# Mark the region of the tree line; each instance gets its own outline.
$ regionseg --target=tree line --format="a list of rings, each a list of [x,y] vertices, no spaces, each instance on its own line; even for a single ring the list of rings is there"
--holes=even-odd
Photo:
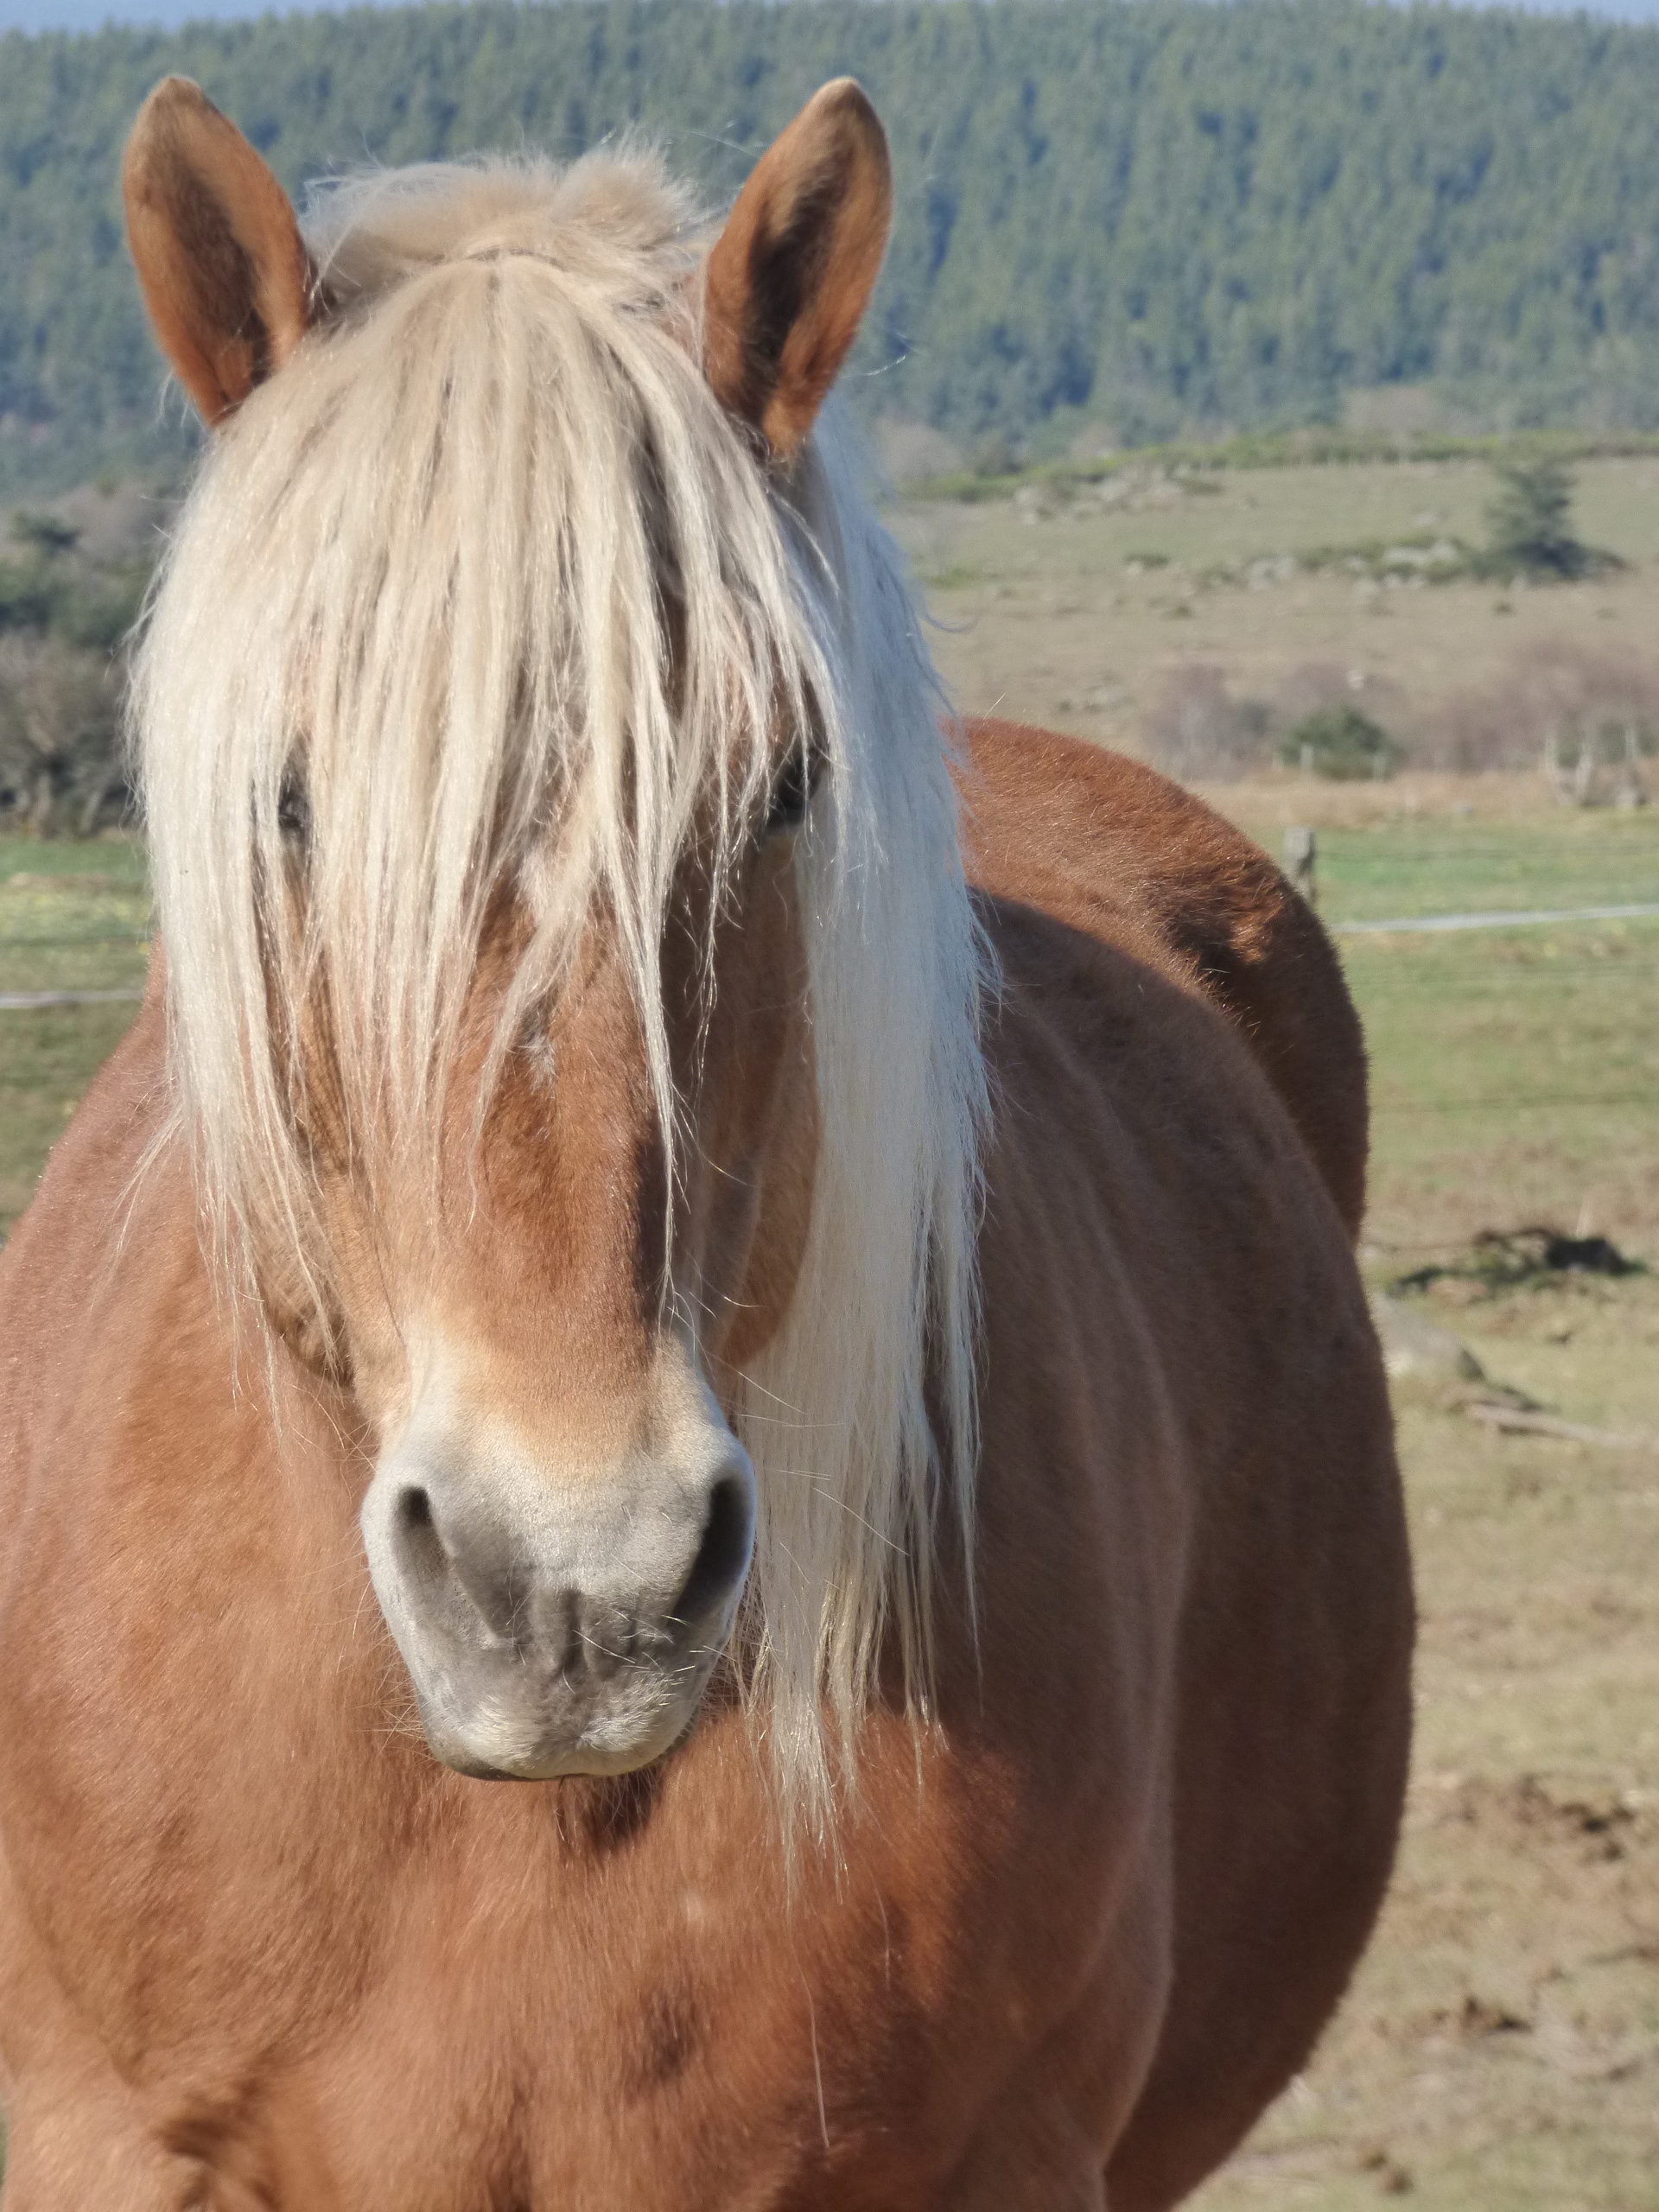
[[[1194,432],[1333,421],[1355,388],[1427,384],[1491,423],[1659,425],[1659,30],[1590,20],[1313,0],[570,0],[533,7],[481,1],[152,31],[0,37],[0,488],[60,484],[104,464],[178,457],[192,435],[181,405],[159,408],[160,372],[123,251],[115,179],[122,139],[144,91],[166,71],[191,73],[239,121],[291,188],[332,169],[495,149],[568,156],[621,130],[648,129],[717,202],[818,82],[849,70],[868,86],[893,133],[899,201],[895,242],[851,384],[861,407],[928,422],[958,439],[1051,450],[1082,429],[1126,443]]]

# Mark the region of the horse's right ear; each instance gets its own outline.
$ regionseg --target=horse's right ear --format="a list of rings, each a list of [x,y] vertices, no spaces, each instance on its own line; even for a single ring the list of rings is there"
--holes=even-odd
[[[887,139],[873,107],[855,81],[843,78],[824,86],[764,155],[747,181],[709,257],[705,281],[704,365],[711,385],[729,412],[749,425],[775,459],[787,460],[803,442],[855,337],[884,256],[891,217],[892,181]]]
[[[292,207],[270,168],[236,128],[188,78],[170,77],[155,87],[134,124],[123,162],[123,189],[130,246],[156,335],[176,373],[209,425],[219,423],[293,353],[309,322],[315,279]]]

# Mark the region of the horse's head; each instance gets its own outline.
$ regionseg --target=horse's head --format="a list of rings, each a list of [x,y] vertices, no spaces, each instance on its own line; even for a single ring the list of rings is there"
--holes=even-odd
[[[910,1662],[923,1652],[932,1452],[923,1363],[965,1461],[972,1130],[977,1102],[972,940],[927,670],[886,543],[811,433],[875,280],[890,211],[886,142],[855,85],[826,86],[761,161],[708,251],[649,158],[407,173],[338,194],[305,235],[260,157],[194,87],[173,79],[151,96],[126,157],[129,229],[156,332],[218,439],[181,528],[146,643],[137,698],[181,1101],[207,1212],[291,1349],[354,1399],[378,1445],[360,1515],[373,1583],[439,1756],[479,1776],[622,1771],[658,1756],[690,1724],[758,1560],[753,1657],[804,1710],[826,1689],[850,1716],[892,1613]]]
[[[794,862],[807,797],[791,748],[710,909],[712,886],[695,848],[671,894],[661,959],[661,1024],[642,1017],[632,962],[607,917],[589,922],[547,988],[501,1033],[525,930],[510,913],[487,921],[445,1096],[435,1161],[389,1145],[373,1164],[354,1161],[348,1133],[329,1111],[335,1046],[321,1039],[305,1077],[315,1195],[329,1256],[323,1309],[266,1264],[263,1287],[278,1327],[311,1360],[345,1372],[382,1446],[360,1513],[373,1585],[413,1681],[429,1743],[462,1772],[521,1776],[625,1770],[659,1754],[684,1731],[729,1635],[752,1555],[756,1474],[727,1408],[785,1317],[808,1232],[817,1143],[806,952]],[[652,1050],[666,1052],[669,1132]]]

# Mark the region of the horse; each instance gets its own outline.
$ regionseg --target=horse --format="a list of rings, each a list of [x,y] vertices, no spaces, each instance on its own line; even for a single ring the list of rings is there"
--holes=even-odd
[[[123,168],[130,243],[157,338],[212,433],[147,614],[131,706],[159,923],[144,1002],[62,1137],[0,1263],[0,2051],[10,2135],[6,2212],[1157,2212],[1198,2185],[1305,2061],[1362,1953],[1390,1872],[1408,1752],[1412,1593],[1388,1401],[1352,1250],[1366,1168],[1364,1050],[1319,924],[1248,840],[1152,770],[1048,734],[952,718],[831,388],[884,255],[893,194],[881,125],[850,79],[824,86],[765,154],[717,228],[645,146],[382,174],[334,187],[300,219],[261,156],[193,84],[168,79],[142,109]]]

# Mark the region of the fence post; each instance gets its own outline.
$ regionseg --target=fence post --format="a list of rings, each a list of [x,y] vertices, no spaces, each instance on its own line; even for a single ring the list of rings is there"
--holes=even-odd
[[[1291,825],[1286,827],[1283,836],[1283,855],[1284,869],[1293,886],[1312,906],[1317,904],[1316,868],[1317,848],[1315,830],[1310,825]]]

